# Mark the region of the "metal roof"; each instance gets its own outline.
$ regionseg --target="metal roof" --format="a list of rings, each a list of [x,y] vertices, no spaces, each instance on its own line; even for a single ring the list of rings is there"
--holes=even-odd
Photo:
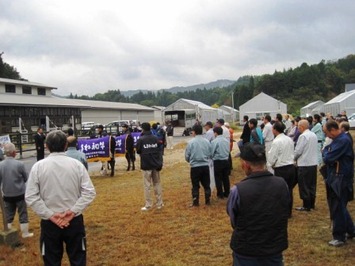
[[[326,105],[330,104],[337,103],[341,102],[350,97],[354,95],[355,95],[355,90],[353,90],[351,91],[345,92],[340,94],[329,101],[325,103]]]
[[[198,106],[199,108],[204,109],[210,109],[215,110],[216,108],[211,107],[203,103],[198,101],[192,100],[182,98],[177,101],[184,101],[191,104],[192,105]]]
[[[304,107],[305,109],[308,108],[314,108],[318,106],[319,105],[325,104],[324,103],[324,102],[320,100],[312,102],[307,105],[303,107],[302,106],[302,110]]]
[[[57,106],[66,107],[91,108],[90,106],[84,103],[79,103],[74,101],[70,99],[63,98],[52,96],[31,95],[19,94],[9,94],[5,93],[1,94],[0,101],[0,105],[23,106],[48,106],[59,107]]]
[[[8,79],[4,78],[0,78],[0,83],[4,83],[18,85],[22,85],[31,86],[47,88],[53,89],[57,89],[56,87],[43,84],[39,83],[31,82],[22,80]]]
[[[1,94],[0,101],[0,105],[23,106],[35,106],[68,107],[75,107],[83,109],[104,109],[127,110],[150,111],[154,111],[154,109],[149,107],[144,106],[139,104],[130,103],[112,102],[103,101],[83,100],[63,98],[54,96],[31,95],[19,94],[11,94],[5,93]]]

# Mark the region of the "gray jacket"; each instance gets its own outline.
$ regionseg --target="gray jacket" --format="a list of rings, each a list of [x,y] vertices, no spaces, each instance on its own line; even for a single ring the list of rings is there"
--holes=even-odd
[[[1,187],[3,194],[3,196],[8,197],[14,197],[26,194],[25,193],[26,187],[25,183],[27,182],[28,176],[25,170],[25,167],[23,163],[17,160],[12,157],[6,157],[6,159],[0,163],[0,181]]]

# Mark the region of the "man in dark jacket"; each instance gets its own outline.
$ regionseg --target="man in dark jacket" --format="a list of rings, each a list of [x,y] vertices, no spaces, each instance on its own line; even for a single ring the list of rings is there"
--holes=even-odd
[[[135,157],[134,144],[134,140],[131,134],[132,130],[127,124],[125,124],[122,126],[125,137],[125,157],[127,161],[128,167],[127,165],[127,170],[128,172],[131,168],[131,163],[132,165],[132,171],[136,170],[135,169]]]
[[[249,142],[250,142],[250,138],[251,130],[249,126],[249,118],[246,114],[243,118],[244,125],[242,134],[241,134],[240,138],[241,140],[237,143],[240,151],[242,150],[243,145],[244,145]],[[240,154],[239,152],[238,157]]]
[[[37,154],[37,161],[44,159],[45,154],[44,151],[45,135],[43,133],[43,129],[40,127],[39,127],[35,136],[34,137]]]
[[[266,161],[264,145],[250,143],[244,146],[240,156],[242,160],[242,168],[248,177],[235,185],[231,190],[227,205],[227,212],[230,217],[232,227],[234,229],[231,240],[230,245],[233,252],[233,265],[283,265],[283,259],[282,252],[288,247],[287,232],[287,228],[290,198],[288,188],[286,183],[281,177],[277,177],[265,170]]]
[[[141,168],[143,172],[145,202],[145,206],[141,208],[142,211],[146,211],[150,210],[153,206],[153,202],[151,198],[150,191],[151,184],[153,184],[154,192],[156,196],[156,205],[159,210],[164,206],[162,198],[162,190],[160,182],[160,171],[162,168],[163,163],[162,152],[159,147],[158,138],[152,134],[150,124],[148,123],[142,123],[141,127],[143,131],[140,137],[137,142],[136,148],[137,152],[140,156],[141,160]]]

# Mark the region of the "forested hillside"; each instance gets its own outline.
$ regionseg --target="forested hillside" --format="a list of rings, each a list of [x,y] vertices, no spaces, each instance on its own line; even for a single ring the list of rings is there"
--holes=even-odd
[[[145,93],[139,92],[130,97],[126,97],[121,94],[120,90],[111,90],[105,93],[101,93],[97,94],[92,97],[84,96],[70,96],[74,98],[79,98],[99,100],[118,101],[138,103],[149,106],[156,105],[166,106],[181,98],[185,98],[200,101],[208,105],[220,105],[224,104],[228,105],[232,105],[232,91],[234,96],[234,106],[237,110],[240,105],[244,103],[259,93],[263,92],[284,102],[288,105],[288,112],[292,114],[298,114],[301,107],[313,101],[320,100],[327,101],[343,91],[346,83],[355,83],[355,55],[349,55],[346,57],[338,60],[330,61],[322,61],[317,64],[311,65],[304,63],[298,67],[259,76],[244,76],[239,78],[236,83],[228,87],[208,89],[200,88],[193,91],[189,91],[174,93],[163,90]]]
[[[139,104],[150,106],[157,105],[166,106],[181,98],[185,98],[200,101],[208,105],[232,105],[232,93],[234,97],[234,106],[237,110],[240,105],[244,103],[259,93],[263,92],[284,102],[288,105],[288,112],[292,114],[298,114],[301,107],[313,101],[322,100],[325,102],[344,91],[345,83],[355,83],[355,55],[351,54],[342,59],[330,61],[322,61],[317,64],[311,65],[304,63],[298,67],[259,76],[245,76],[241,77],[232,85],[222,88],[217,87],[212,89],[200,88],[188,91],[174,93],[164,90],[145,92],[141,91],[129,97],[124,96],[119,89],[113,90],[109,90],[104,93],[98,93],[91,97],[84,95],[78,96],[75,92],[70,94],[69,98],[87,99],[107,101],[140,103]],[[0,53],[0,78],[21,79],[20,75],[16,68],[2,61]]]

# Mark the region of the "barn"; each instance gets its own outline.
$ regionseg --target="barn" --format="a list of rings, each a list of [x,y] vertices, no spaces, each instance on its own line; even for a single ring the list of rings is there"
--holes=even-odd
[[[350,114],[355,113],[355,90],[351,90],[340,94],[324,104],[324,111],[325,113],[329,113],[334,116],[341,113],[342,111],[346,111],[346,113],[350,115]]]
[[[266,115],[270,115],[273,119],[277,113],[286,114],[287,112],[287,105],[279,100],[276,99],[262,92],[239,107],[239,115],[240,123],[243,124],[243,116],[247,115],[251,118],[255,118],[259,121]]]
[[[318,114],[323,111],[324,102],[320,100],[312,102],[305,106],[300,109],[300,116],[303,117],[313,116],[314,114]]]
[[[225,121],[234,123],[238,118],[239,120],[239,111],[236,109],[232,107],[225,105],[223,105],[218,108],[220,114],[217,116],[220,118],[224,118]],[[223,112],[220,112],[221,111]]]

